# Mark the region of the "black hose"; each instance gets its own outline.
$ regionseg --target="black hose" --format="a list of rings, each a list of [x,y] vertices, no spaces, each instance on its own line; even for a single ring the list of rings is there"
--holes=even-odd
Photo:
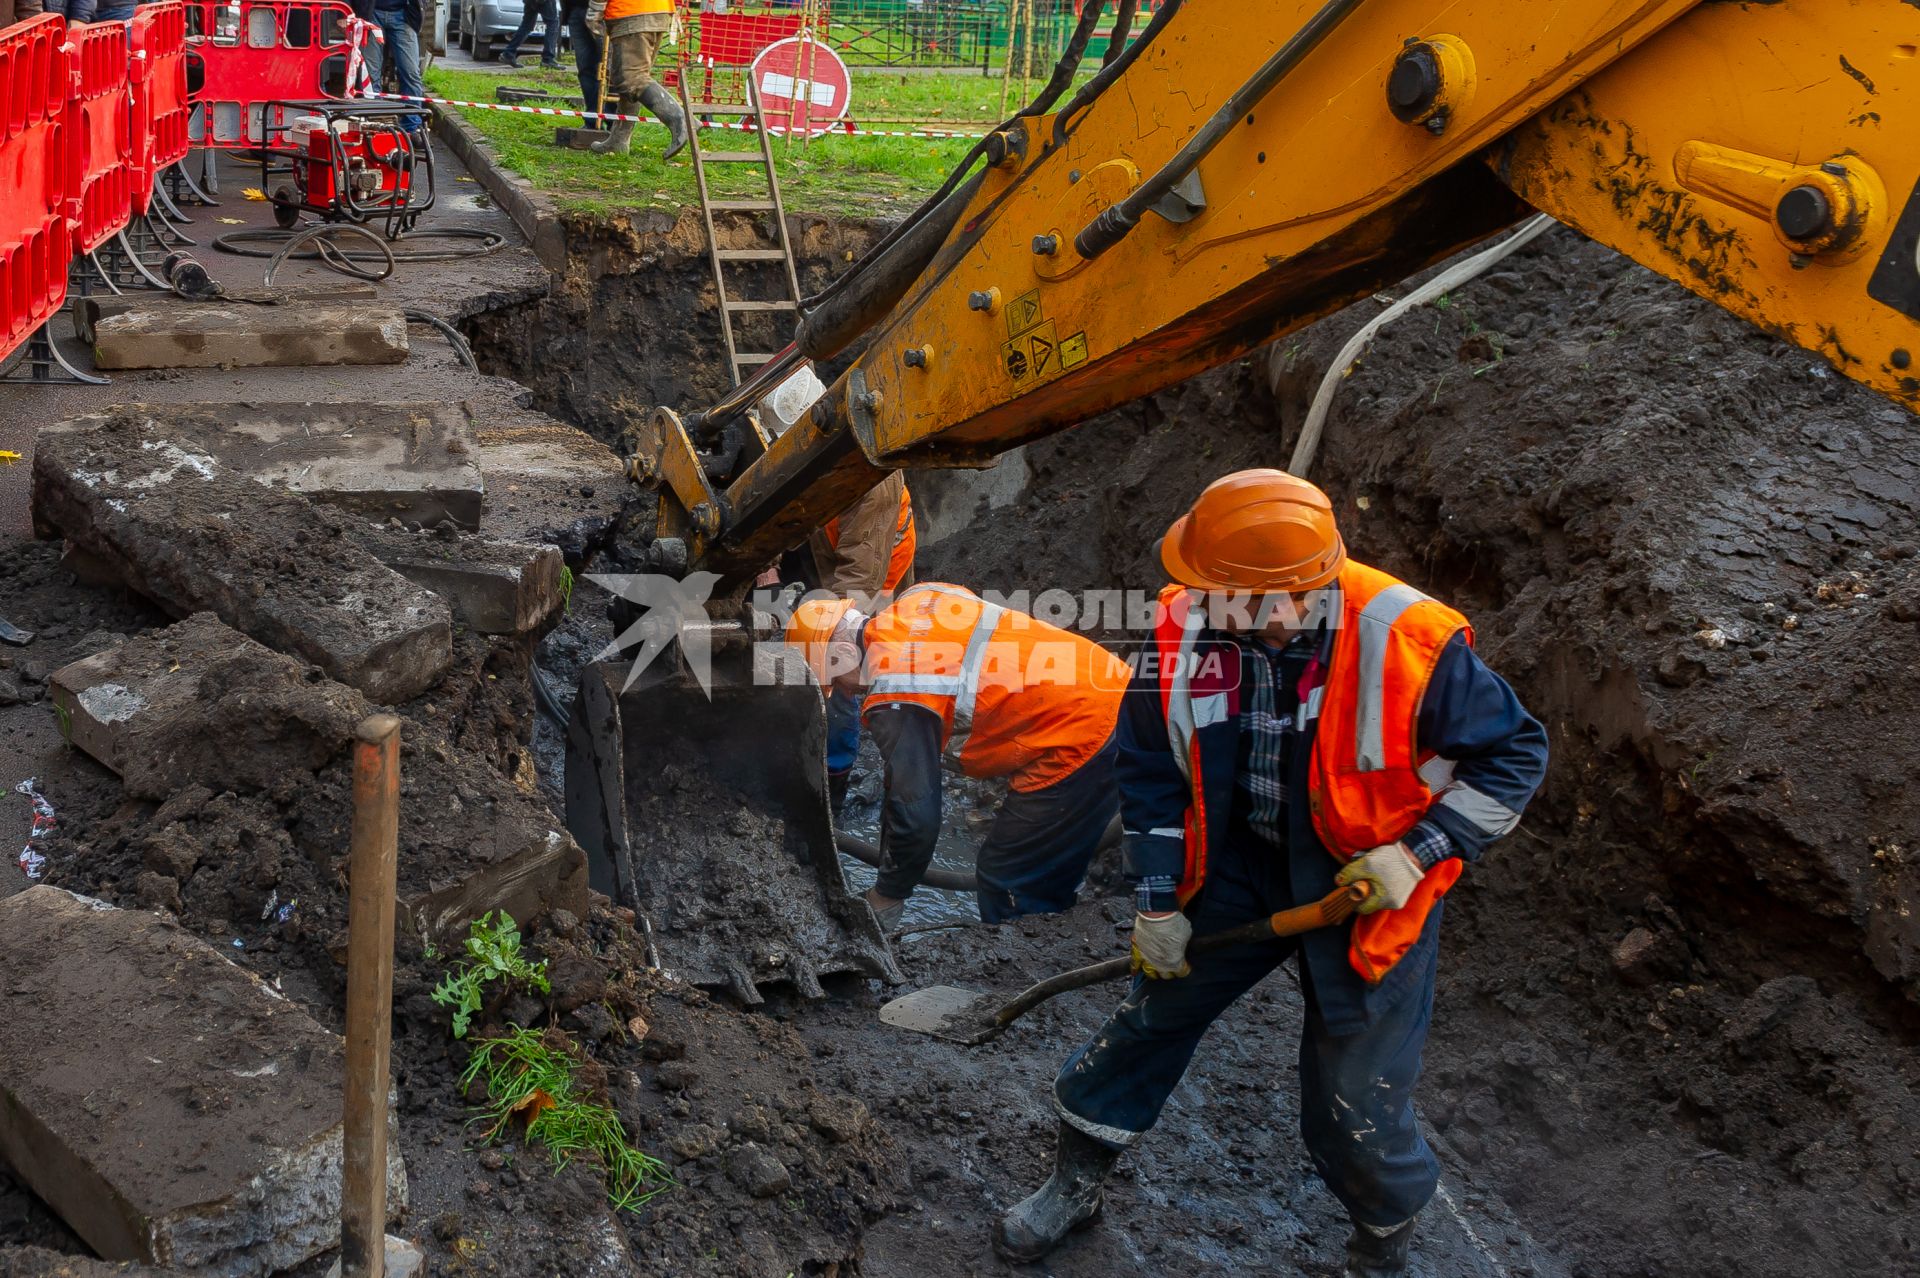
[[[469,370],[479,372],[478,365],[470,346],[460,332],[444,319],[418,309],[407,309],[403,312],[407,320],[433,327],[446,338],[460,362]]]
[[[1117,0],[1115,21],[1103,59],[1103,66],[1110,66],[1119,59],[1125,47],[1138,6],[1138,0]]]
[[[862,274],[876,266],[881,255],[928,216],[960,185],[975,162],[984,154],[991,135],[1011,126],[1017,120],[1046,114],[1071,82],[1106,0],[1096,0],[1085,8],[1067,47],[1042,90],[1033,101],[972,146],[939,188],[877,243],[851,269],[827,284],[819,293],[801,300],[800,308],[804,314],[825,303]]]
[[[1168,0],[1154,15],[1140,37],[1127,47],[1119,58],[1104,65],[1101,71],[1080,88],[1054,119],[1053,142],[1056,147],[1063,145],[1070,135],[1074,120],[1116,80],[1126,73],[1179,11],[1185,0]]]
[[[286,230],[278,228],[257,228],[232,232],[215,238],[211,244],[222,251],[244,257],[307,261],[318,260],[331,269],[360,278],[378,278],[358,269],[359,263],[409,263],[453,261],[491,254],[504,246],[507,238],[499,232],[468,228],[452,228],[413,232],[409,240],[454,240],[457,246],[444,248],[395,248],[383,239],[355,223],[324,223]],[[356,229],[383,251],[379,255],[357,254],[325,242],[295,250],[294,240],[331,228]],[[276,261],[270,271],[281,263]]]
[[[1166,164],[1124,200],[1102,211],[1077,234],[1074,245],[1082,259],[1093,260],[1124,239],[1155,204],[1191,173],[1198,164],[1260,100],[1360,6],[1361,0],[1329,0],[1307,23],[1281,46],[1223,105]]]

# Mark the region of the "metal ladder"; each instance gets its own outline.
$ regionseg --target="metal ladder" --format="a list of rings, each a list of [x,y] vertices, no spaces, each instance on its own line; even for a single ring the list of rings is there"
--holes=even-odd
[[[774,352],[741,352],[735,336],[735,317],[747,313],[786,312],[797,316],[800,292],[782,197],[753,75],[746,76],[748,103],[744,105],[694,103],[688,95],[688,75],[680,76],[679,93],[688,122],[691,151],[705,225],[732,385],[739,386],[744,374],[774,358]],[[729,263],[767,263],[782,262],[788,296],[783,300],[740,300],[730,294],[725,266]],[[714,217],[716,211],[771,213],[777,247],[720,248]],[[706,167],[710,164],[752,164],[760,167],[766,179],[767,193],[763,198],[713,198],[710,194]],[[708,151],[702,146],[699,116],[726,116],[752,119],[758,150]]]

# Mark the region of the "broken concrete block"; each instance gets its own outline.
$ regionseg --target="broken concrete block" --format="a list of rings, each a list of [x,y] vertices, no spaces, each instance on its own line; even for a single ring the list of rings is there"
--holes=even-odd
[[[626,478],[623,463],[610,448],[579,430],[550,419],[533,424],[516,425],[482,424],[477,430],[478,462],[488,488],[483,524],[489,535],[515,541],[553,543],[578,562],[587,546],[615,521],[635,490]]]
[[[249,289],[228,288],[220,304],[230,306],[246,303],[261,306],[279,306],[297,308],[317,302],[345,303],[370,301],[379,298],[379,291],[373,284],[343,283],[336,285],[318,285],[293,288]],[[95,342],[96,327],[101,319],[137,310],[144,311],[168,308],[204,307],[209,303],[171,296],[147,293],[130,295],[98,294],[74,298],[73,315],[76,335],[89,346]]]
[[[451,616],[446,604],[377,561],[351,538],[346,520],[299,497],[243,479],[191,443],[176,442],[164,421],[130,410],[83,429],[49,428],[41,433],[34,460],[32,505],[35,528],[63,535],[111,565],[133,588],[179,616],[206,610],[271,647],[300,657],[382,702],[406,701],[432,685],[451,662]]]
[[[273,808],[271,820],[297,830],[315,861],[345,863],[352,807],[350,741],[354,727],[376,708],[366,698],[245,637],[206,613],[62,667],[49,677],[50,692],[74,745],[120,775],[130,796],[161,803],[196,785],[249,797],[293,791],[290,814]],[[457,941],[469,921],[497,908],[528,920],[556,907],[580,915],[587,909],[585,854],[556,826],[544,804],[471,755],[453,750],[436,729],[409,720],[402,728],[402,796],[397,889],[398,915],[404,929],[437,942]]]
[[[470,412],[464,404],[401,402],[329,404],[308,403],[129,405],[115,413],[75,418],[54,428],[63,431],[94,430],[115,416],[137,411],[154,423],[175,443],[208,455],[234,473],[383,521],[393,518],[430,527],[448,519],[469,530],[479,526],[485,491]]]
[[[202,303],[182,307],[163,303],[102,317],[95,326],[95,363],[102,370],[162,368],[234,368],[280,366],[382,365],[402,363],[409,354],[407,322],[399,308],[361,303],[283,308]]]
[[[519,635],[533,633],[563,606],[564,560],[556,546],[407,532],[378,526],[358,533],[361,543],[386,565],[446,600],[457,623],[479,633]]]
[[[295,1266],[338,1242],[344,1043],[266,984],[175,924],[41,885],[0,902],[0,970],[7,974],[7,1014],[0,1018],[0,1156],[99,1256],[246,1278]],[[391,1113],[387,1174],[389,1213],[405,1212],[408,1185]]]
[[[266,790],[289,775],[318,770],[342,752],[356,725],[374,710],[366,698],[343,684],[315,677],[299,662],[244,636],[209,613],[200,613],[165,629],[149,632],[58,669],[48,677],[49,692],[71,743],[123,778],[131,795],[162,802],[196,779],[219,779],[223,789]]]

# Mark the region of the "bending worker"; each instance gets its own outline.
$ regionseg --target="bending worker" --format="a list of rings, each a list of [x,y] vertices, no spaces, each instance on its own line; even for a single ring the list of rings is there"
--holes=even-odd
[[[590,0],[586,15],[586,27],[602,43],[603,55],[610,59],[608,81],[618,97],[618,111],[631,117],[645,107],[668,128],[671,137],[662,159],[671,159],[688,141],[688,123],[684,111],[666,87],[653,78],[652,72],[661,42],[674,21],[674,0]],[[598,154],[629,154],[633,123],[629,120],[615,123],[608,138],[592,143],[589,149]]]
[[[878,745],[887,769],[881,845],[883,869],[866,898],[884,926],[892,927],[931,861],[942,820],[941,756],[943,752],[971,777],[1008,779],[1010,789],[976,858],[978,904],[982,920],[995,924],[1020,915],[1068,910],[1116,808],[1114,727],[1130,673],[1126,664],[1090,640],[979,598],[958,586],[930,583],[912,587],[871,618],[843,599],[805,601],[796,609],[785,639],[802,653],[817,677],[841,694],[865,694],[863,721]]]
[[[823,590],[877,612],[902,590],[913,584],[916,538],[911,501],[903,475],[898,470],[811,536],[809,543]],[[844,804],[859,747],[862,697],[834,688],[829,696],[827,759],[829,791],[833,811],[837,816]]]
[[[1120,1155],[1147,1135],[1213,1020],[1290,956],[1297,955],[1306,1002],[1299,1065],[1301,1130],[1314,1166],[1352,1218],[1345,1273],[1354,1278],[1405,1274],[1415,1219],[1437,1186],[1438,1165],[1417,1124],[1411,1099],[1432,1009],[1442,898],[1469,860],[1514,828],[1546,769],[1546,736],[1505,682],[1477,659],[1465,617],[1381,571],[1349,560],[1324,493],[1280,471],[1250,469],[1213,482],[1161,540],[1158,557],[1176,584],[1161,593],[1152,649],[1127,697],[1118,732],[1126,869],[1137,890],[1133,990],[1055,1079],[1059,1140],[1052,1178],[997,1223],[993,1242],[1004,1257],[1037,1259],[1099,1209],[1103,1181]],[[1358,881],[1371,889],[1352,924],[1185,958],[1188,940],[1315,900]]]

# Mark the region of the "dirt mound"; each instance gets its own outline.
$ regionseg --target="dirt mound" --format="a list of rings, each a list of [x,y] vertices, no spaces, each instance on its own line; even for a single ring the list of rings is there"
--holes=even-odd
[[[1913,1138],[1920,1114],[1916,988],[1919,801],[1905,780],[1919,751],[1920,435],[1906,412],[1610,252],[1558,231],[1496,272],[1391,327],[1342,386],[1315,475],[1334,493],[1352,551],[1467,609],[1485,653],[1553,732],[1554,768],[1526,823],[1456,890],[1424,1095],[1427,1115],[1551,1248],[1594,1274],[1908,1273],[1915,1269]],[[1210,477],[1244,465],[1285,465],[1304,406],[1334,350],[1380,306],[1370,302],[1233,366],[1026,450],[1029,489],[922,571],[999,588],[1157,586],[1151,543]]]

